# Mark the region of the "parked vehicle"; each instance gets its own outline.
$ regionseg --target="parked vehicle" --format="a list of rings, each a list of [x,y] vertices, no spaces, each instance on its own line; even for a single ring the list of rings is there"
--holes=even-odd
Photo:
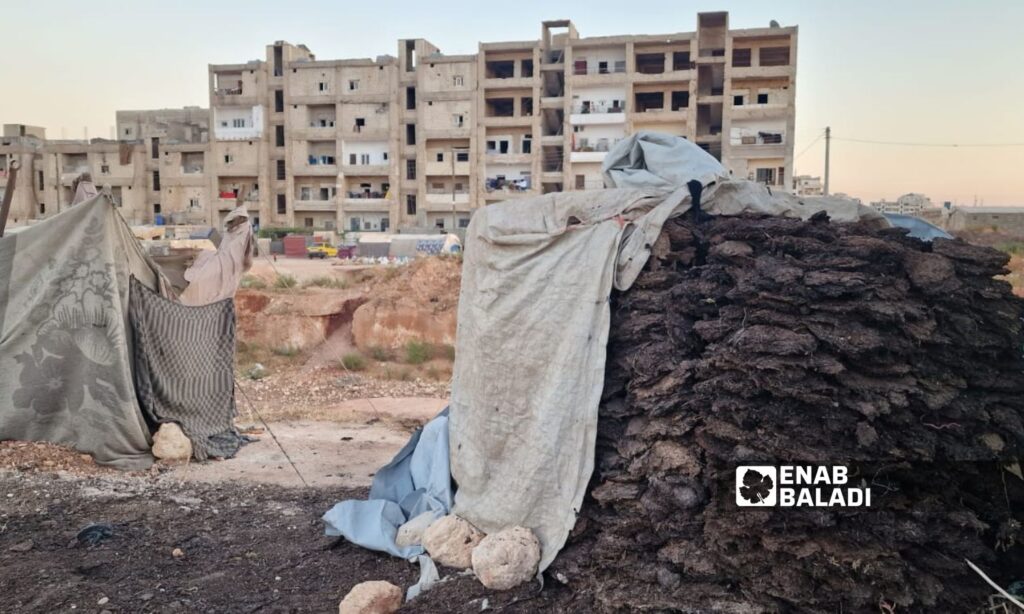
[[[314,244],[306,248],[308,259],[318,258],[323,259],[328,257],[333,258],[338,256],[338,249],[328,244]]]

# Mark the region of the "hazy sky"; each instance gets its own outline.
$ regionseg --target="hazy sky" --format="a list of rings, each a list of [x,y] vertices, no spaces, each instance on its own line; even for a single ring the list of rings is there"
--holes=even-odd
[[[207,63],[238,63],[264,56],[264,45],[279,39],[306,44],[321,60],[396,54],[397,38],[425,37],[447,53],[475,53],[478,41],[539,39],[542,19],[572,18],[582,36],[693,31],[697,11],[729,10],[731,27],[763,27],[772,19],[800,27],[797,84],[796,173],[821,174],[823,167],[823,141],[814,142],[827,124],[833,128],[832,189],[871,200],[917,190],[936,200],[1024,205],[1024,147],[915,147],[848,142],[840,139],[926,143],[993,144],[1024,143],[1024,3],[1020,0],[920,0],[685,2],[674,0],[555,2],[547,1],[429,0],[412,3],[378,0],[357,2],[144,0],[72,2],[68,0],[8,2],[0,16],[0,122],[45,125],[51,138],[82,138],[86,126],[90,136],[110,137],[115,110],[207,105]]]

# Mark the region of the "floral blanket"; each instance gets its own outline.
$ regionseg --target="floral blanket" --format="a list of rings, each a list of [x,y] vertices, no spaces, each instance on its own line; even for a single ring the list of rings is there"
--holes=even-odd
[[[98,462],[126,469],[144,468],[152,463],[149,430],[138,403],[133,385],[131,339],[128,326],[129,280],[133,275],[147,288],[167,292],[164,280],[106,196],[98,196],[37,224],[0,238],[0,440],[12,439],[61,443],[93,455]]]

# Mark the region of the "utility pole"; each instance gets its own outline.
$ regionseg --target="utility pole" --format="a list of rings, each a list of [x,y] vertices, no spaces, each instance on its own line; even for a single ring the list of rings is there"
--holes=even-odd
[[[826,127],[825,132],[825,157],[824,180],[823,192],[824,196],[829,196],[830,156],[830,127]]]

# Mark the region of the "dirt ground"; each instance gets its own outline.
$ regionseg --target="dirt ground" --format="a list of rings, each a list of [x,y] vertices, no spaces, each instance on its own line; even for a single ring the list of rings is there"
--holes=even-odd
[[[330,612],[355,584],[369,580],[387,580],[405,589],[419,579],[416,565],[324,535],[320,516],[339,500],[366,497],[367,490],[335,487],[291,488],[233,481],[213,484],[182,482],[159,470],[145,474],[127,474],[97,467],[54,471],[50,467],[18,470],[0,469],[0,590],[4,612],[248,612]],[[556,585],[541,593],[534,582],[503,594],[485,590],[472,576],[441,568],[443,582],[402,609],[413,612],[478,612],[484,608],[514,612],[565,611],[572,594]],[[92,545],[77,538],[77,533],[94,524],[108,525],[111,534]]]

